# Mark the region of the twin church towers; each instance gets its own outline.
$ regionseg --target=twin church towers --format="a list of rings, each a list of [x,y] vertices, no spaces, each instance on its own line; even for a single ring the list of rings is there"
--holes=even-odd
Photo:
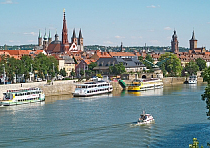
[[[52,39],[51,34],[49,30],[49,35],[47,38],[46,31],[45,29],[45,34],[42,42],[42,37],[39,30],[38,42],[38,46],[41,47],[43,46],[43,50],[44,50],[48,53],[64,53],[71,52],[84,51],[83,43],[83,39],[81,30],[80,28],[78,39],[76,36],[75,30],[74,28],[73,33],[71,38],[71,42],[69,42],[68,37],[68,32],[66,20],[65,10],[64,8],[63,15],[63,22],[62,35],[62,39],[63,40],[59,41],[59,37],[56,31],[55,38],[55,39],[53,42]]]
[[[171,52],[176,53],[180,52],[179,51],[178,42],[179,44],[178,39],[175,29],[174,31],[174,34],[172,35],[171,46]],[[194,50],[198,49],[197,46],[197,40],[195,38],[195,34],[193,29],[192,37],[189,41],[190,46],[190,50]],[[204,48],[203,46],[202,48]]]

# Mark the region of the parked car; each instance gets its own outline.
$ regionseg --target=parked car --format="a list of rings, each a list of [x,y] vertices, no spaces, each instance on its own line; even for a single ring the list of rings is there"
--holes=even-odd
[[[37,78],[37,82],[41,82],[42,80],[42,78]]]

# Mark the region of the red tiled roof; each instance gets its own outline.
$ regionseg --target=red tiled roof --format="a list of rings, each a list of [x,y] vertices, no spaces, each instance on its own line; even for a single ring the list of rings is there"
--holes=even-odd
[[[130,52],[109,52],[109,53],[111,57],[118,56],[124,57],[125,56],[135,56],[135,54]]]
[[[111,58],[111,55],[107,52],[101,52],[97,51],[96,53],[99,58]]]
[[[96,62],[96,60],[92,59],[84,59],[84,62],[88,65],[92,63],[92,62]]]
[[[60,44],[49,44],[49,45],[47,49],[48,52],[55,52],[53,53],[60,52],[61,51],[61,47]]]

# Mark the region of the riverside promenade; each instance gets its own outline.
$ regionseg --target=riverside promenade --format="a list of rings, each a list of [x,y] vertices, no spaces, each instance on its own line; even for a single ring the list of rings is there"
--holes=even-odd
[[[45,81],[41,82],[24,83],[12,84],[0,85],[0,101],[3,97],[3,93],[11,89],[21,89],[34,87],[38,87],[42,89],[46,96],[61,95],[69,95],[73,93],[71,92],[74,92],[76,84],[77,84],[76,80],[63,80],[61,81],[54,81],[53,83],[49,84],[48,85]],[[179,84],[183,84],[186,79],[185,77],[167,77],[162,79],[164,84],[164,86],[174,85]],[[113,86],[113,90],[117,90],[118,91],[122,90],[122,88],[117,81],[112,81],[111,83]],[[131,83],[132,80],[122,80],[127,84]],[[202,82],[203,80],[200,76],[198,79],[198,82]]]

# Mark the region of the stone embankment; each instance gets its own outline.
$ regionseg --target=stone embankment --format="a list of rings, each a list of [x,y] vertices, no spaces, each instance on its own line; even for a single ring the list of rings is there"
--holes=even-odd
[[[37,87],[41,88],[44,92],[46,96],[57,95],[67,94],[71,94],[75,89],[75,85],[74,80],[67,80],[63,81],[54,81],[53,84],[48,84],[45,82],[41,82],[25,83],[12,84],[6,85],[0,85],[0,99],[4,98],[3,97],[3,93],[7,91],[8,90],[22,89],[26,88]]]
[[[41,88],[44,92],[46,96],[59,95],[71,95],[73,91],[74,93],[76,82],[75,84],[75,80],[67,80],[63,81],[54,81],[53,84],[48,84],[45,82],[39,82],[27,83],[23,83],[4,85],[0,85],[0,99],[2,99],[3,95],[3,93],[10,89],[21,89],[33,87],[37,87]],[[165,86],[179,84],[183,84],[186,79],[185,77],[166,77],[168,78],[163,78],[164,87]],[[111,82],[111,83],[113,86],[113,90],[115,91],[119,91],[123,90],[121,86],[120,86],[118,82]],[[131,83],[131,80],[122,80],[127,84]],[[200,76],[198,79],[198,82],[202,82],[203,80]]]

